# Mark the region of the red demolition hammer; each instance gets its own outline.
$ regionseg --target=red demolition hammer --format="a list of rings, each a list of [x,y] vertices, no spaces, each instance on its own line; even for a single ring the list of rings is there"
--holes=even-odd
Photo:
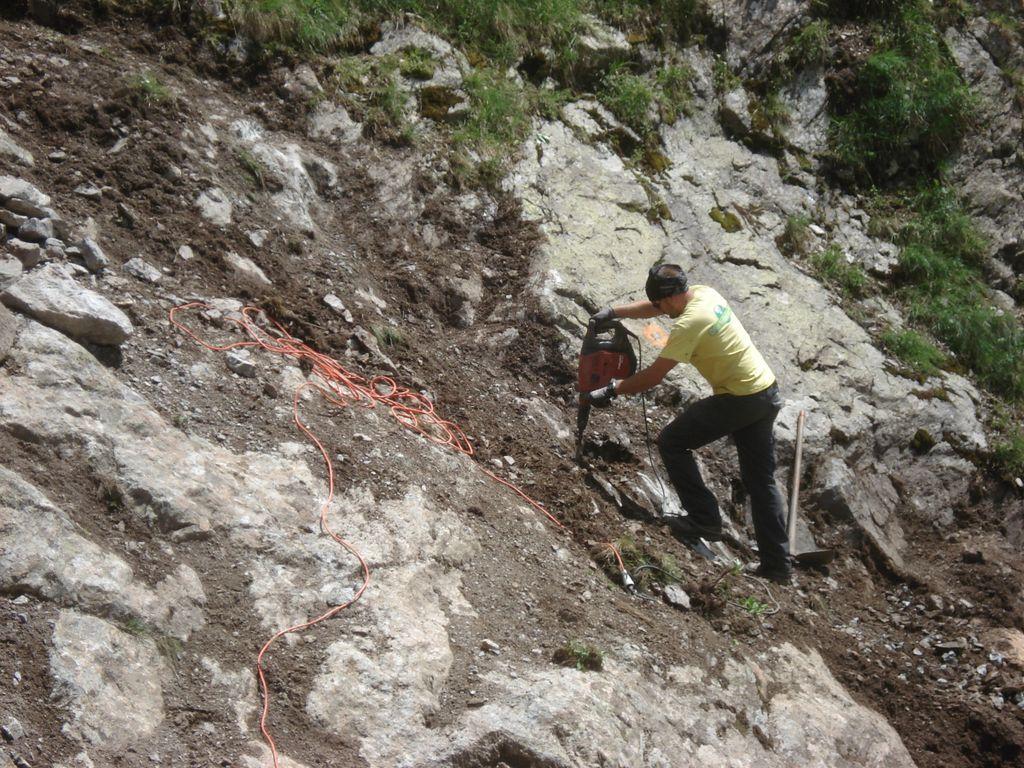
[[[593,404],[587,396],[589,392],[607,385],[614,379],[625,379],[637,371],[637,359],[628,337],[638,338],[615,319],[601,324],[590,323],[582,345],[579,359],[578,380],[579,403],[577,417],[576,463],[582,462],[583,434],[587,425]],[[597,407],[606,407],[607,403]]]

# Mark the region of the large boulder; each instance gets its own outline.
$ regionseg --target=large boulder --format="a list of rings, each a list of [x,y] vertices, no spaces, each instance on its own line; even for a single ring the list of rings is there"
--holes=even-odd
[[[81,340],[103,345],[121,345],[133,332],[134,328],[129,318],[105,297],[80,285],[61,264],[49,264],[32,272],[0,293],[0,300],[9,307],[25,313],[50,326]]]

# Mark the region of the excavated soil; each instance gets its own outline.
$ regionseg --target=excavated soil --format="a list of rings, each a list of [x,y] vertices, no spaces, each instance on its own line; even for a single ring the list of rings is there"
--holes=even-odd
[[[167,168],[186,163],[177,141],[182,123],[202,124],[201,105],[213,99],[301,138],[303,110],[278,98],[270,76],[258,72],[236,77],[204,46],[170,27],[154,30],[117,18],[97,20],[81,9],[72,35],[19,20],[0,21],[0,78],[18,78],[0,89],[0,111],[20,129],[13,137],[37,157],[36,167],[26,174],[73,223],[93,217],[115,266],[139,254],[166,273],[159,289],[125,276],[120,301],[137,328],[119,357],[97,349],[97,355],[176,426],[239,451],[303,440],[290,421],[291,394],[278,392],[265,375],[246,380],[226,372],[211,389],[197,390],[179,372],[198,362],[224,368],[218,356],[185,340],[166,320],[172,297],[236,297],[264,306],[296,336],[367,374],[387,373],[378,357],[352,348],[352,328],[320,301],[326,280],[371,290],[387,305],[379,314],[370,303],[349,306],[359,326],[394,325],[402,339],[386,349],[401,384],[430,393],[442,414],[460,424],[472,438],[478,462],[492,470],[495,463],[568,526],[567,536],[595,552],[595,568],[606,567],[599,543],[630,536],[650,558],[673,557],[690,587],[719,573],[643,514],[626,517],[601,491],[596,476],[615,481],[641,468],[646,451],[639,405],[622,404],[592,417],[585,469],[576,465],[569,448],[524,426],[521,398],[540,397],[559,406],[570,425],[575,411],[574,372],[564,361],[558,336],[539,315],[526,287],[528,267],[540,235],[520,219],[514,201],[502,200],[492,221],[465,212],[436,175],[421,171],[410,193],[425,203],[419,224],[432,223],[442,245],[428,245],[411,225],[383,215],[368,165],[402,163],[416,150],[364,144],[329,155],[345,181],[317,238],[275,237],[255,250],[242,227],[210,228],[190,205],[209,180],[191,174],[169,181]],[[884,714],[922,767],[1024,765],[1024,712],[1011,701],[1023,686],[1020,672],[992,663],[976,639],[987,626],[1022,626],[1020,565],[1002,541],[996,487],[980,483],[979,502],[951,533],[922,524],[908,530],[913,587],[884,569],[855,533],[810,508],[806,511],[818,540],[838,550],[829,570],[801,572],[797,588],[764,590],[737,577],[725,577],[735,598],[750,594],[780,607],[774,615],[755,615],[729,604],[710,614],[686,613],[618,591],[613,612],[593,612],[584,581],[553,584],[544,568],[551,551],[523,538],[521,528],[479,506],[463,511],[467,524],[486,537],[493,567],[465,575],[467,597],[492,624],[481,627],[455,618],[450,629],[456,664],[432,725],[441,726],[488,695],[478,684],[480,632],[508,653],[542,651],[537,663],[547,663],[567,639],[635,636],[668,663],[709,657],[716,652],[750,653],[784,641],[818,649],[855,699]],[[224,702],[202,700],[195,660],[206,655],[234,668],[253,658],[267,635],[242,599],[247,587],[238,571],[224,566],[235,557],[214,539],[188,547],[187,561],[206,586],[210,622],[182,647],[167,650],[174,678],[167,701],[168,718],[190,746],[173,764],[227,765],[247,742],[226,724],[214,742],[195,724],[234,721]],[[56,607],[12,595],[1,597],[0,712],[14,711],[34,738],[8,748],[35,766],[70,757],[74,744],[61,735],[62,702],[50,699],[48,651]],[[122,554],[141,578],[154,583],[170,564],[153,531],[132,521],[102,482],[81,471],[84,459],[0,433],[3,463],[33,482],[70,513],[84,535],[98,541],[123,540]],[[277,742],[306,765],[360,765],[355,744],[338,739],[309,744],[304,697],[326,640],[342,630],[329,623],[272,659]],[[360,457],[358,417],[317,405],[308,416],[337,452]],[[443,287],[455,271],[483,274],[484,293],[473,327],[455,327],[452,298]],[[402,470],[351,460],[339,463],[341,481],[386,494]],[[218,256],[229,249],[253,258],[275,284],[265,295],[235,283]],[[173,103],[144,103],[124,82],[125,74],[145,68],[157,73],[177,94]],[[737,473],[732,456],[707,459],[708,472],[726,492]],[[951,657],[919,646],[923,637],[967,640]],[[110,188],[98,205],[72,193],[83,181]],[[152,756],[126,751],[112,766],[152,765]],[[173,258],[179,245],[188,243],[197,254],[187,265]],[[670,417],[670,407],[653,410],[653,429]],[[128,147],[111,154],[123,131],[128,128]],[[519,334],[511,343],[494,344],[511,327]],[[726,500],[725,510],[739,518],[739,503]],[[60,163],[46,159],[57,148],[67,155]],[[240,187],[248,179],[240,166],[234,170]],[[247,719],[256,738],[255,709]],[[496,743],[497,759],[510,749]]]

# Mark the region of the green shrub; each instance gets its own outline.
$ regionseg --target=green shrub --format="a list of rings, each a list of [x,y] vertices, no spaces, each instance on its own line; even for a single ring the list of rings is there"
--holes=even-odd
[[[882,333],[881,338],[883,344],[888,351],[903,362],[914,372],[926,376],[933,376],[938,374],[941,368],[948,364],[946,356],[922,335],[912,330],[899,330],[889,329]]]
[[[692,106],[692,95],[691,82],[695,73],[690,67],[672,65],[658,71],[655,79],[659,111],[662,122],[669,124],[674,123],[681,115],[690,113]]]
[[[989,304],[986,287],[978,267],[985,251],[985,240],[977,230],[952,191],[933,186],[911,199],[913,216],[896,238],[902,246],[898,265],[899,293],[907,306],[909,319],[945,343],[961,363],[974,371],[980,382],[996,394],[1018,401],[1024,399],[1024,330],[1013,316],[1002,312]]]
[[[1005,430],[1002,436],[995,445],[992,456],[996,471],[1006,480],[1011,481],[1015,478],[1024,476],[1024,431],[1019,426]]]
[[[829,55],[829,37],[830,29],[828,21],[824,19],[817,19],[809,23],[796,33],[785,49],[785,63],[789,69],[797,69],[801,67],[815,65],[823,65],[827,62]]]
[[[892,166],[905,170],[919,168],[929,172],[935,170],[957,145],[970,123],[974,100],[945,49],[945,45],[926,10],[914,2],[908,6],[882,40],[881,46],[865,60],[857,72],[851,95],[832,105],[836,113],[831,126],[830,140],[836,162],[862,178],[875,179],[888,177]]]
[[[127,78],[127,85],[137,96],[140,101],[147,106],[171,100],[171,91],[161,82],[157,76],[148,70],[143,70],[138,73]]]
[[[338,43],[344,36],[353,18],[352,9],[353,3],[349,0],[236,0],[226,8],[229,17],[241,33],[261,44],[278,44],[306,51],[323,51]]]
[[[725,60],[721,58],[716,58],[713,70],[713,81],[717,91],[720,93],[728,93],[740,86],[742,82],[740,78],[732,72]]]
[[[600,671],[603,667],[603,653],[598,649],[580,640],[571,640],[564,646],[556,650],[553,656],[553,660],[560,665],[574,668],[579,671]]]
[[[795,215],[787,218],[783,233],[778,239],[778,246],[785,255],[805,255],[811,241],[810,218],[805,215]]]
[[[409,96],[401,82],[394,63],[386,61],[381,63],[367,91],[366,108],[364,116],[364,129],[368,135],[375,136],[384,141],[400,145],[411,144],[415,135],[413,127],[406,117],[406,106]]]
[[[400,53],[399,71],[405,77],[416,80],[428,80],[432,78],[436,69],[437,63],[430,52],[419,48],[409,48]]]
[[[598,95],[599,100],[622,122],[640,134],[646,134],[652,127],[649,113],[655,94],[650,84],[644,77],[633,74],[623,67],[615,67],[604,76]]]
[[[854,298],[861,297],[865,294],[868,282],[866,274],[858,265],[848,262],[841,248],[835,244],[831,244],[824,250],[812,255],[810,260],[812,266],[821,278],[837,286],[845,296]]]

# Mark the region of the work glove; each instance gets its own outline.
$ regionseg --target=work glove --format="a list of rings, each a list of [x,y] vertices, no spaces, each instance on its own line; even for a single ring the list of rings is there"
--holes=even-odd
[[[615,389],[615,381],[603,387],[587,393],[587,399],[591,404],[599,407],[607,405],[617,396]]]
[[[612,320],[616,318],[614,310],[610,307],[606,307],[591,316],[588,324],[590,328],[600,328]]]

